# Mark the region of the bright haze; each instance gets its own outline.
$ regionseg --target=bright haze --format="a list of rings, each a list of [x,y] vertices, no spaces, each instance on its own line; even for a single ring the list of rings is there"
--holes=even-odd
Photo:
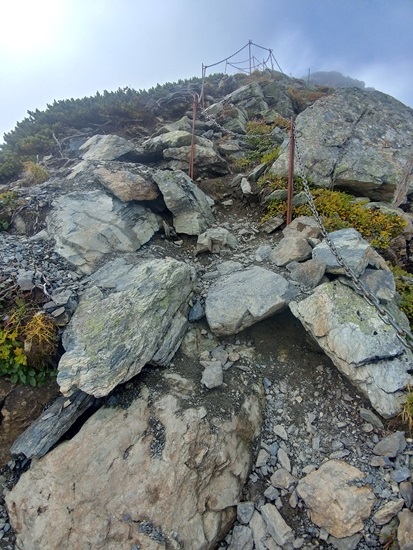
[[[302,78],[310,72],[334,70],[363,81],[368,86],[389,94],[413,108],[413,0],[0,0],[0,139],[27,115],[27,110],[42,109],[55,100],[89,96],[104,90],[114,90],[128,86],[137,89],[146,89],[155,85],[201,75],[202,64],[210,65],[230,55],[251,41],[271,50],[286,75]],[[225,64],[214,68],[211,72],[225,72]],[[267,52],[258,50],[264,58]],[[248,50],[242,52],[248,59]]]

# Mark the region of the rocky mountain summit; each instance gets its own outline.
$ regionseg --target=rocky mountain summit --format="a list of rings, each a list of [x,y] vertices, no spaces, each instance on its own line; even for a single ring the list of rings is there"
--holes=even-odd
[[[25,204],[13,214],[9,231],[0,233],[2,246],[0,290],[14,285],[25,292],[43,292],[43,308],[60,328],[62,346],[57,375],[59,393],[30,426],[8,438],[15,417],[9,407],[16,388],[12,383],[2,389],[1,439],[7,447],[3,456],[4,505],[0,506],[0,548],[27,550],[100,548],[111,550],[227,548],[231,550],[413,548],[413,439],[398,420],[413,380],[413,351],[398,337],[409,330],[409,321],[399,306],[394,277],[386,258],[409,265],[412,223],[408,205],[413,188],[413,111],[383,93],[361,89],[319,90],[276,72],[253,79],[240,88],[235,78],[226,76],[193,121],[189,102],[183,112],[173,100],[156,103],[157,122],[148,135],[130,136],[89,132],[60,143],[60,154],[43,159],[50,176],[46,182],[27,187],[21,179],[7,185]],[[354,193],[365,208],[397,216],[403,228],[381,255],[354,227],[341,227],[325,236],[316,218],[300,214],[286,227],[283,217],[265,209],[280,190],[267,185],[264,178],[283,178],[287,168],[288,132],[285,121],[295,115],[300,158],[296,159],[296,172],[304,165],[307,178],[319,188],[336,187]],[[277,149],[278,157],[255,158],[256,145],[251,145],[250,122],[271,125],[270,149]],[[365,301],[354,285],[349,269],[373,300]],[[384,321],[383,307],[391,314],[392,324]],[[194,180],[187,176],[193,155]]]

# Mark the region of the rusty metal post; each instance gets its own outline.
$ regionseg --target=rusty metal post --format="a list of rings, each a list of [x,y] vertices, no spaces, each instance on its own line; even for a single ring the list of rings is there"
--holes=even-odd
[[[189,177],[194,180],[194,171],[195,149],[195,130],[196,108],[196,97],[194,93],[193,97],[192,116],[193,117],[192,124],[192,134],[190,154],[189,171]]]
[[[289,144],[289,162],[288,181],[287,204],[287,217],[286,224],[287,226],[291,223],[292,219],[292,206],[293,194],[294,172],[294,151],[295,147],[294,136],[294,119],[292,116],[290,121]]]

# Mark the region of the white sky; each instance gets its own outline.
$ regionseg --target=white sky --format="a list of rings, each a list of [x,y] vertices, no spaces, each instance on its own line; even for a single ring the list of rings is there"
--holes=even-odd
[[[297,77],[306,76],[308,70],[337,70],[391,95],[413,108],[413,0],[0,0],[0,138],[26,116],[28,110],[43,109],[54,100],[93,95],[96,91],[111,90],[127,86],[144,89],[160,83],[201,75],[202,63],[209,65],[233,53],[252,39],[255,43],[271,49],[285,73]]]

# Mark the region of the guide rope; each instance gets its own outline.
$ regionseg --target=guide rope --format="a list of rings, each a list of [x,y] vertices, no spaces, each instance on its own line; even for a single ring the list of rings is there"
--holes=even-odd
[[[331,251],[337,262],[344,270],[347,276],[351,279],[354,290],[365,299],[365,301],[376,309],[381,320],[395,329],[397,337],[406,348],[413,351],[413,335],[411,331],[399,325],[391,312],[381,304],[377,297],[371,293],[352,268],[348,265],[330,237],[318,212],[309,188],[308,180],[305,175],[304,167],[300,151],[297,140],[297,134],[295,124],[293,124],[293,129],[295,140],[295,150],[301,177],[308,204],[314,217],[319,225],[324,239]]]

